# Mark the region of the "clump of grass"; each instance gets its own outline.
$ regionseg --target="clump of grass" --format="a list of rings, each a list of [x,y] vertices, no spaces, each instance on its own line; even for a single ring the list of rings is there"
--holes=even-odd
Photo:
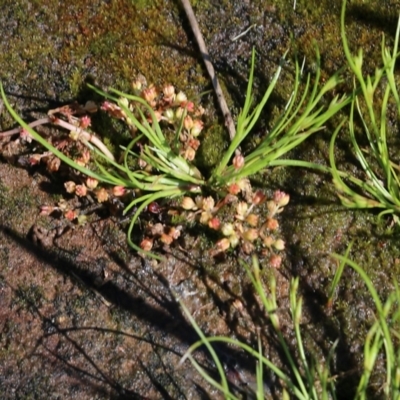
[[[303,93],[300,93],[300,86],[302,79],[302,71],[299,64],[295,63],[295,76],[293,90],[285,107],[284,111],[276,121],[270,131],[256,148],[244,157],[243,167],[239,170],[231,162],[233,155],[243,141],[253,129],[278,80],[281,70],[281,65],[277,70],[262,100],[253,108],[253,95],[252,90],[254,75],[254,50],[252,57],[252,62],[247,90],[245,103],[237,119],[236,134],[219,164],[212,173],[209,183],[221,185],[256,174],[268,167],[276,165],[287,166],[296,165],[296,161],[281,159],[284,155],[307,139],[312,134],[323,129],[325,123],[347,105],[349,100],[346,96],[335,96],[326,107],[321,105],[321,99],[343,81],[339,72],[336,73],[321,86],[320,81],[320,56],[317,48],[316,54],[318,68],[311,87],[311,74],[307,75]]]
[[[328,358],[324,363],[315,363],[306,357],[306,351],[302,338],[300,324],[302,313],[302,299],[297,295],[299,284],[299,278],[292,279],[290,287],[290,311],[294,328],[298,352],[300,359],[296,358],[291,352],[282,332],[279,318],[277,314],[278,306],[276,294],[276,282],[273,274],[270,279],[268,291],[265,287],[260,274],[260,268],[257,258],[253,255],[252,264],[252,270],[246,263],[241,262],[247,273],[260,300],[264,310],[276,334],[279,345],[285,356],[287,363],[287,370],[276,365],[263,354],[260,338],[257,350],[238,340],[223,336],[207,337],[201,330],[183,303],[181,305],[187,317],[201,339],[191,346],[183,357],[181,363],[189,359],[201,376],[215,387],[221,391],[226,399],[238,400],[238,398],[231,390],[227,377],[217,354],[211,344],[217,342],[232,345],[241,349],[256,360],[256,399],[264,399],[266,395],[263,374],[265,368],[277,376],[281,384],[282,398],[288,399],[290,395],[302,400],[319,399],[320,392],[327,394],[332,388],[333,383],[329,375],[329,362],[337,342],[333,346]],[[219,373],[220,381],[213,379],[196,361],[193,354],[199,347],[204,345],[208,349]]]
[[[323,97],[341,82],[340,72],[336,73],[324,84],[320,85],[320,69],[318,68],[312,86],[310,74],[306,79],[304,92],[300,93],[302,73],[299,63],[295,63],[295,77],[293,90],[282,114],[275,123],[273,127],[256,148],[248,154],[240,154],[239,147],[253,129],[279,78],[282,66],[278,67],[262,99],[259,104],[253,105],[253,88],[255,53],[253,49],[245,103],[237,118],[236,134],[221,160],[211,173],[210,177],[206,179],[193,162],[199,142],[193,131],[199,131],[202,125],[197,124],[197,129],[189,114],[189,102],[182,98],[178,103],[180,111],[165,108],[161,111],[157,108],[159,104],[154,91],[150,90],[128,94],[111,88],[107,93],[91,85],[93,90],[107,99],[103,106],[110,116],[124,121],[134,136],[130,143],[122,148],[122,157],[119,161],[109,152],[100,139],[78,127],[72,126],[70,137],[81,142],[103,162],[95,162],[94,169],[79,163],[46,140],[33,129],[35,123],[27,124],[19,117],[8,101],[1,86],[0,90],[4,103],[15,120],[20,124],[24,131],[60,159],[74,169],[105,184],[135,190],[136,197],[126,205],[124,213],[135,210],[128,229],[128,242],[135,250],[144,251],[130,239],[134,225],[142,211],[153,202],[162,199],[168,199],[205,193],[211,193],[216,203],[236,186],[242,188],[242,195],[248,199],[252,197],[251,187],[246,183],[249,177],[272,165],[295,165],[297,161],[281,159],[285,154],[301,143],[314,133],[322,129],[327,121],[347,104],[349,98],[336,96],[325,106],[320,104]],[[163,104],[174,105],[179,95],[170,88],[162,98]],[[47,118],[45,122],[52,122],[68,129],[67,122],[61,119]],[[166,120],[171,122],[172,130],[164,125]],[[182,150],[183,142],[190,143]],[[317,60],[319,66],[319,55],[317,50]]]
[[[387,133],[390,122],[387,115],[389,105],[394,103],[398,116],[400,116],[400,97],[396,86],[395,67],[399,55],[398,51],[400,31],[400,18],[397,27],[392,51],[386,47],[384,35],[381,43],[382,61],[382,67],[376,69],[373,75],[364,75],[362,70],[363,62],[363,53],[360,48],[357,55],[351,55],[345,31],[345,19],[346,1],[343,1],[341,16],[341,35],[347,62],[355,77],[355,85],[351,99],[350,116],[348,124],[352,148],[365,174],[366,179],[361,179],[349,173],[342,172],[337,169],[334,154],[336,139],[343,126],[343,122],[335,131],[330,142],[330,161],[333,181],[339,193],[339,197],[344,205],[351,208],[379,208],[384,210],[379,215],[400,213],[400,186],[399,173],[400,167],[390,159]],[[369,145],[368,149],[361,147],[356,136],[356,121],[358,115],[362,123],[362,128]],[[398,221],[397,215],[394,220]]]
[[[290,311],[297,348],[295,353],[291,352],[281,329],[277,311],[279,307],[276,296],[276,283],[273,276],[270,280],[267,290],[260,275],[260,270],[257,258],[253,256],[252,272],[248,265],[242,262],[272,327],[275,331],[279,346],[286,359],[286,364],[283,368],[276,365],[263,354],[260,340],[256,349],[236,339],[224,336],[206,337],[182,301],[180,302],[186,316],[200,337],[199,341],[193,344],[182,358],[181,363],[188,359],[203,378],[221,392],[225,399],[238,400],[236,395],[227,377],[222,363],[213,347],[214,343],[222,343],[239,348],[252,357],[256,363],[256,382],[255,395],[258,400],[266,397],[263,370],[267,370],[278,378],[281,387],[277,389],[282,399],[294,398],[303,400],[318,399],[336,399],[336,378],[332,375],[330,367],[339,339],[334,342],[325,360],[313,359],[311,350],[304,345],[300,326],[302,315],[302,298],[298,296],[299,278],[292,278],[289,293],[290,301]],[[382,377],[381,389],[385,398],[396,399],[400,396],[400,350],[398,345],[400,316],[400,292],[397,283],[385,302],[381,300],[372,282],[364,270],[347,258],[350,246],[345,256],[333,255],[340,263],[331,288],[330,299],[338,284],[343,270],[346,264],[357,272],[366,285],[376,307],[376,319],[366,335],[364,345],[364,358],[359,381],[356,391],[355,399],[366,399],[370,390],[369,381],[379,357],[384,357],[386,361],[386,376]],[[194,353],[200,346],[205,346],[213,360],[219,376],[219,380],[212,377],[195,359]]]
[[[398,399],[400,395],[400,348],[398,344],[398,340],[400,335],[400,290],[396,281],[393,284],[395,289],[390,292],[385,301],[382,301],[377,289],[363,268],[348,258],[348,254],[352,245],[350,245],[345,256],[334,254],[333,257],[337,259],[340,263],[335,275],[330,292],[332,295],[339,282],[343,270],[346,265],[353,269],[361,278],[367,287],[376,308],[375,317],[375,321],[367,333],[364,344],[364,357],[362,371],[355,398],[364,400],[368,398],[369,382],[379,357],[384,357],[386,366],[386,376],[382,377],[381,389],[386,399]]]

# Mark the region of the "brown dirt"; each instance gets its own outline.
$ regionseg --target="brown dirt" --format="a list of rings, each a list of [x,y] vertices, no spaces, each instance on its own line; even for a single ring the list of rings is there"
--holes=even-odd
[[[26,170],[7,164],[0,164],[1,200],[0,225],[0,364],[1,398],[69,398],[74,399],[107,398],[191,399],[218,398],[215,392],[203,382],[187,361],[180,367],[179,362],[189,345],[197,341],[197,336],[184,317],[175,296],[181,298],[206,332],[210,333],[229,334],[233,328],[242,337],[248,337],[250,321],[244,322],[235,300],[238,282],[226,267],[222,276],[213,278],[207,275],[198,254],[177,249],[161,263],[142,259],[127,249],[125,235],[113,218],[96,215],[84,226],[64,227],[59,219],[39,216],[39,205],[54,203],[54,195],[47,192],[51,186],[49,178],[39,173],[29,174]],[[234,358],[235,352],[228,356],[228,351],[220,350],[223,357]],[[234,362],[227,360],[227,365],[234,369],[240,357]],[[190,249],[191,238],[180,244]],[[205,357],[200,357],[205,365],[210,365]]]

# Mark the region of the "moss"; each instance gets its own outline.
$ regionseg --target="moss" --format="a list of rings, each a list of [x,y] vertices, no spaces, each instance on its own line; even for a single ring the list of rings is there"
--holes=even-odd
[[[193,94],[201,92],[206,81],[203,76],[191,77],[189,85],[188,72],[191,67],[197,68],[198,61],[172,48],[173,44],[179,42],[183,45],[187,42],[186,34],[176,22],[175,17],[178,10],[173,2],[153,1],[134,2],[126,0],[117,3],[113,2],[93,1],[89,8],[86,3],[78,0],[59,8],[56,2],[49,3],[44,6],[34,2],[20,0],[16,3],[7,0],[3,6],[4,41],[0,45],[0,60],[3,66],[1,76],[7,85],[29,85],[32,95],[49,96],[64,100],[76,94],[79,86],[86,75],[94,72],[100,83],[112,84],[122,89],[128,89],[130,82],[139,72],[144,73],[150,83],[170,82],[182,89],[187,90]],[[176,56],[170,57],[171,51]],[[195,86],[200,85],[199,91]]]
[[[229,143],[227,141],[227,132],[222,126],[218,125],[214,125],[209,128],[205,130],[201,139],[201,145],[197,153],[196,160],[200,168],[207,170],[211,170],[221,159],[223,154]]]
[[[81,68],[76,67],[72,72],[70,77],[69,80],[69,86],[71,93],[72,97],[77,98],[81,90],[84,83],[84,77],[83,72]]]
[[[39,199],[33,194],[31,189],[28,185],[24,187],[20,188],[15,192],[9,189],[0,188],[0,206],[2,205],[0,216],[4,221],[5,226],[14,226],[14,225],[27,230],[29,229],[26,222],[33,219],[32,210],[37,210],[40,204]]]
[[[34,284],[20,286],[16,291],[16,299],[18,304],[29,310],[34,310],[38,309],[42,306],[44,299],[44,291],[43,287]]]

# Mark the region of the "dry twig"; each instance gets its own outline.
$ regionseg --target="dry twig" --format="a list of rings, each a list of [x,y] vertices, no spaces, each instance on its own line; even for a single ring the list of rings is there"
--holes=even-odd
[[[219,105],[223,114],[225,120],[225,124],[229,132],[230,140],[232,141],[236,133],[235,125],[231,114],[228,107],[220,85],[216,74],[212,64],[210,60],[210,57],[208,52],[198,24],[189,0],[180,0],[185,10],[187,16],[200,50],[204,63],[212,81]]]

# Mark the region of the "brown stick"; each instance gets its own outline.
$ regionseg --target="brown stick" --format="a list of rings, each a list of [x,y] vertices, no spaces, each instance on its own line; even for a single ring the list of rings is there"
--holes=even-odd
[[[189,0],[180,0],[185,10],[187,16],[200,50],[204,63],[212,81],[219,105],[223,114],[225,120],[225,124],[227,128],[229,133],[230,138],[231,142],[236,134],[235,125],[231,114],[228,107],[220,85],[216,74],[212,64],[210,58],[198,24]]]

